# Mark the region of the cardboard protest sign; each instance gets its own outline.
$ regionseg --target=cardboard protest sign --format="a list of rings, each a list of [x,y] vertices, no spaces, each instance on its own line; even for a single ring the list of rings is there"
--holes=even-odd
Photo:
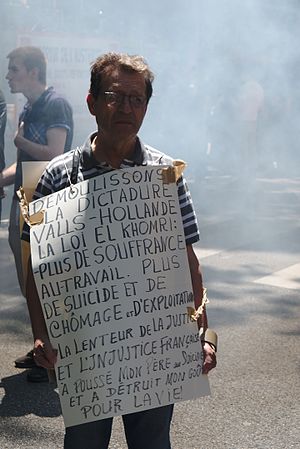
[[[157,407],[209,394],[208,377],[201,374],[203,356],[196,323],[190,321],[186,308],[194,304],[176,183],[164,183],[162,166],[148,166],[116,170],[80,183],[30,203],[30,214],[45,210],[44,223],[31,227],[31,250],[34,276],[52,345],[58,349],[57,378],[65,426],[69,426]]]
[[[22,161],[22,186],[28,202],[30,202],[37,185],[40,177],[49,161]],[[21,240],[21,249],[22,265],[24,292],[25,290],[27,275],[28,260],[30,256],[30,247],[28,242],[24,240]],[[20,234],[22,234],[24,223],[23,215],[21,212],[20,217]]]

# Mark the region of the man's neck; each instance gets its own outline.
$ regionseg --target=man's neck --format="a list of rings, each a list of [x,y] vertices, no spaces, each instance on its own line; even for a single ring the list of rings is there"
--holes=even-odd
[[[92,144],[92,148],[93,154],[96,160],[100,162],[107,162],[111,167],[115,168],[119,168],[122,162],[126,158],[130,158],[134,152],[137,139],[137,136],[136,136],[129,140],[124,142],[107,142],[104,137],[101,133],[97,133],[93,140]]]
[[[24,95],[27,99],[30,104],[32,104],[36,101],[37,101],[40,96],[44,93],[47,88],[47,86],[43,84],[38,84],[30,89],[30,91],[23,93]]]

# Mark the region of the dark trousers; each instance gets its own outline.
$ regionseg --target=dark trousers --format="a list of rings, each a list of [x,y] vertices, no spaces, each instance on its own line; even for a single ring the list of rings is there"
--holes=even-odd
[[[170,427],[173,411],[173,405],[162,407],[122,416],[125,433],[128,449],[171,449],[170,440]],[[64,449],[108,449],[111,434],[113,418],[109,418],[102,420],[70,427],[66,428]]]
[[[12,201],[8,231],[8,238],[9,244],[14,256],[18,280],[21,291],[25,297],[25,288],[23,280],[22,255],[21,249],[20,226],[20,209],[18,200],[14,198]]]

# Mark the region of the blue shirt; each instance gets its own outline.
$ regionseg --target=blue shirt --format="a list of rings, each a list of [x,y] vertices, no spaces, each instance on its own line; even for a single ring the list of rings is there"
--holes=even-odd
[[[33,104],[27,102],[19,118],[19,123],[24,122],[24,137],[32,142],[47,146],[47,131],[52,128],[63,128],[67,130],[67,136],[65,144],[65,151],[70,151],[73,137],[73,125],[72,108],[65,98],[55,92],[53,87],[49,87]],[[35,160],[37,160],[21,149],[18,153],[17,165],[15,183],[15,192],[22,184],[22,162]],[[50,158],[45,154],[45,161]]]

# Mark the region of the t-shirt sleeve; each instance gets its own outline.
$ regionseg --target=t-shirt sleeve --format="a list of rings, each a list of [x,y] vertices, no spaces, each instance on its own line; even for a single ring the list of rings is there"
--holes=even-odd
[[[196,215],[194,209],[189,189],[185,179],[181,176],[177,182],[179,202],[181,213],[186,243],[186,245],[196,243],[200,239]]]
[[[49,115],[48,122],[48,129],[59,127],[65,128],[69,131],[71,130],[73,121],[72,115],[72,111],[71,107],[67,101],[63,98],[55,98],[51,103],[48,111]]]

